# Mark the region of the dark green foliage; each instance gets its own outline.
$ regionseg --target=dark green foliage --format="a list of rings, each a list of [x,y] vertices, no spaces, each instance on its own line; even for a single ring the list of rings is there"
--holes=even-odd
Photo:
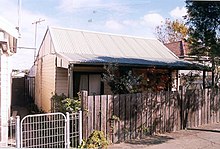
[[[220,3],[217,1],[191,1],[187,0],[186,2],[186,6],[188,14],[186,17],[188,25],[189,25],[189,32],[188,45],[191,51],[192,56],[193,55],[197,55],[198,57],[203,56],[208,56],[212,65],[212,87],[216,86],[217,80],[219,80],[214,78],[219,78],[219,73],[217,61],[219,60],[220,52]]]
[[[78,147],[81,148],[107,148],[108,144],[109,144],[105,137],[103,132],[102,131],[98,131],[96,130],[92,132],[92,133],[87,140],[82,142],[82,144]]]
[[[107,82],[107,83],[110,87],[112,92],[115,94],[125,94],[140,93],[146,91],[158,91],[165,90],[169,89],[169,86],[171,86],[171,78],[170,80],[171,75],[167,72],[163,70],[158,70],[154,68],[144,69],[138,72],[138,70],[137,70],[133,72],[131,70],[123,68],[120,68],[116,65],[109,64],[108,66],[105,66],[105,73],[103,73],[103,81]]]
[[[106,71],[107,72],[103,73],[103,81],[106,81],[111,88],[112,92],[115,94],[122,94],[133,93],[137,93],[139,91],[140,87],[139,87],[141,83],[142,78],[141,74],[140,76],[136,76],[130,71],[124,72],[124,75],[121,75],[118,69],[117,65],[111,65],[111,64],[109,65],[104,67]]]
[[[56,94],[52,96],[51,99],[53,104],[53,108],[52,111],[57,112],[63,112],[61,113],[71,112],[69,113],[75,112],[79,110],[80,110],[81,104],[80,100],[79,98],[75,98],[73,99],[69,98],[65,95],[64,94],[58,95]]]
[[[187,0],[186,2],[186,6],[188,14],[186,18],[189,26],[189,38],[188,40],[192,55],[207,56],[213,57],[218,56],[220,56],[220,51],[219,49],[220,45],[219,41],[220,21],[220,3],[217,1],[191,1]]]
[[[37,114],[46,113],[41,109],[39,109],[35,103],[32,102],[28,104],[27,107],[29,114]]]

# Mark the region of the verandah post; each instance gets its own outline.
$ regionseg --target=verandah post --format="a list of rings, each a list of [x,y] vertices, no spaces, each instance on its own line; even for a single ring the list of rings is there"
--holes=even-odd
[[[68,94],[69,98],[73,98],[73,69],[74,65],[73,64],[69,64],[68,73]]]
[[[180,125],[180,129],[182,129],[180,130],[185,129],[184,126],[184,109],[185,111],[184,107],[184,103],[183,99],[184,101],[183,94],[183,86],[179,86],[179,89],[180,93],[179,91],[180,97],[180,106],[179,104],[180,112],[180,122],[181,120]]]

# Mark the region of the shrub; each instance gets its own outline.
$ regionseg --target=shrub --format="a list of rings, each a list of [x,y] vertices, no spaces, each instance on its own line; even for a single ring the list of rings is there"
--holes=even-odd
[[[102,80],[106,82],[110,86],[111,90],[114,94],[121,94],[136,93],[141,91],[139,91],[140,87],[142,78],[142,75],[139,75],[137,76],[132,73],[132,71],[130,71],[124,72],[124,75],[120,75],[120,71],[117,65],[111,65],[111,64],[109,65],[104,67],[105,71],[103,74],[103,76]]]
[[[79,110],[80,110],[81,106],[81,103],[79,98],[77,97],[73,99],[69,98],[65,95],[64,94],[58,95],[56,94],[51,97],[51,100],[53,104],[52,109],[52,111],[57,112],[63,112],[61,113],[71,112],[69,113],[75,112]]]
[[[102,131],[98,131],[96,130],[92,132],[92,133],[87,140],[82,142],[82,144],[78,147],[81,148],[107,148],[108,144],[109,144],[105,137],[103,132]]]

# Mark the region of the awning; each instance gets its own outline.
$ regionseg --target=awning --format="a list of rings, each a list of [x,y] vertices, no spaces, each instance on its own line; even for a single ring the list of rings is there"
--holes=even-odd
[[[4,18],[0,16],[0,30],[3,30],[12,36],[17,39],[18,37],[18,30],[16,30],[16,28],[10,23],[5,19]]]
[[[134,58],[112,57],[102,56],[88,55],[82,54],[84,55],[76,54],[68,54],[64,53],[60,54],[59,52],[58,56],[59,55],[66,60],[71,64],[75,64],[92,65],[103,65],[111,63],[112,64],[117,64],[123,66],[143,67],[151,67],[164,68],[180,70],[209,70],[209,68],[200,64],[182,60],[178,59],[162,59],[142,58]]]

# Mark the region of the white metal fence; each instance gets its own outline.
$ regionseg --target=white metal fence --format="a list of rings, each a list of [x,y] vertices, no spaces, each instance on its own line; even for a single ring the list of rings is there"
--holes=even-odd
[[[78,147],[80,144],[82,140],[82,114],[81,112],[79,113],[73,113],[69,114],[69,117],[67,112],[67,122],[70,122],[68,123],[67,123],[69,127],[67,127],[69,131],[68,132],[70,133],[66,135],[70,137],[71,138],[67,138],[67,140],[70,140],[70,147]]]
[[[3,147],[16,147],[16,136],[17,132],[16,125],[16,117],[12,117],[7,121],[2,121],[2,119],[0,116],[0,148]]]
[[[29,148],[71,148],[69,147],[77,148],[80,143],[81,143],[82,139],[82,115],[81,111],[79,112],[73,113],[64,115],[63,113],[50,113],[44,114],[26,115],[20,122],[20,118],[18,115],[13,121],[9,121],[8,134],[8,142],[6,147]]]
[[[67,133],[66,127],[67,119],[66,121],[66,116],[62,113],[46,113],[48,114],[43,114],[29,115],[25,117],[21,120],[21,148],[66,148],[67,146],[66,131]]]
[[[15,147],[16,145],[16,141],[15,136],[16,138],[15,134],[16,136],[16,119],[15,119],[11,117],[9,121],[8,122],[8,141],[7,145],[11,147]]]

